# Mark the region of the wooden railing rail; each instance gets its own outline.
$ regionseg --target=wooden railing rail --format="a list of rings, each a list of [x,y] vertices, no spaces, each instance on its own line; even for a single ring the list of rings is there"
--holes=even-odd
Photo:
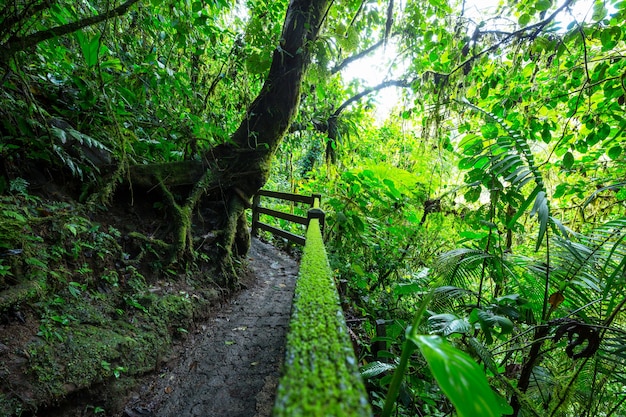
[[[306,237],[275,227],[260,221],[260,215],[263,214],[295,223],[304,225],[308,227],[310,220],[315,218],[319,219],[322,230],[324,225],[324,213],[319,207],[321,200],[321,194],[312,194],[311,196],[289,193],[264,190],[260,190],[253,198],[252,217],[252,236],[258,236],[258,230],[268,231],[274,235],[282,237],[296,244],[305,245]],[[261,206],[261,196],[299,203],[308,204],[311,208],[309,209],[306,217],[271,209]]]
[[[372,411],[368,401],[368,395],[358,369],[358,363],[351,342],[322,237],[319,219],[313,218],[308,226],[306,244],[303,250],[294,296],[282,374],[277,391],[272,417],[372,417]]]

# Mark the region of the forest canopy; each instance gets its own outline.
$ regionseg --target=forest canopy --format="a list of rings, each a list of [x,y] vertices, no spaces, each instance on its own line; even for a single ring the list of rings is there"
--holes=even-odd
[[[64,292],[66,298],[104,286],[114,288],[127,307],[146,308],[130,291],[140,291],[128,274],[147,274],[139,265],[146,259],[172,281],[177,271],[205,271],[203,264],[218,265],[203,281],[231,291],[238,287],[237,269],[249,246],[248,220],[251,197],[261,188],[320,195],[327,217],[324,238],[346,313],[355,317],[352,334],[374,409],[384,415],[464,415],[433,363],[435,351],[452,360],[459,350],[479,364],[503,413],[523,416],[615,416],[624,414],[626,371],[624,309],[626,198],[626,2],[610,0],[527,0],[494,2],[361,0],[124,0],[5,0],[0,3],[0,281],[0,311],[9,319],[30,304],[29,314],[40,322],[39,337],[53,344],[67,328],[54,297]],[[108,278],[98,284],[83,267]],[[44,402],[66,393],[57,391],[40,396]],[[393,370],[405,377],[394,389]],[[139,217],[125,230],[118,224]]]

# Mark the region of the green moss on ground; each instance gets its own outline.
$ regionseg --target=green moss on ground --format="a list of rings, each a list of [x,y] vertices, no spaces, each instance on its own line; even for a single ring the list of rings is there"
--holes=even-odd
[[[356,361],[332,276],[322,238],[318,220],[314,218],[309,225],[298,281],[296,287],[290,329],[287,340],[286,357],[284,374],[280,382],[273,414],[275,417],[322,416],[339,416],[343,417],[372,415],[364,385],[359,373]]]
[[[201,265],[181,265],[164,268],[157,256],[151,256],[149,242],[133,242],[131,238],[111,225],[94,221],[96,215],[80,204],[72,206],[31,196],[0,197],[0,267],[0,287],[0,416],[24,415],[58,403],[71,394],[91,391],[96,387],[107,395],[127,392],[133,378],[153,370],[170,356],[174,342],[185,335],[193,320],[206,314],[209,304],[218,298],[217,291],[211,288],[211,280],[206,271],[200,272]],[[108,221],[109,213],[101,215],[102,220]],[[148,254],[139,259],[137,253]]]

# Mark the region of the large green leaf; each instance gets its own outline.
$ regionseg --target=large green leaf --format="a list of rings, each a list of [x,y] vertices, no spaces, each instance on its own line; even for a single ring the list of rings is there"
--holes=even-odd
[[[96,65],[98,58],[101,41],[100,39],[100,35],[98,34],[90,38],[86,34],[81,31],[76,32],[76,37],[79,43],[86,64],[88,68],[92,68]]]
[[[537,238],[535,250],[537,251],[541,245],[544,236],[547,229],[547,225],[549,218],[549,214],[548,201],[545,192],[541,190],[537,196],[532,210],[530,214],[531,217],[537,214],[538,220],[540,224],[540,228],[539,233]]]
[[[455,407],[459,417],[482,417],[501,416],[503,411],[488,383],[484,374],[476,362],[463,352],[455,348],[442,338],[438,336],[426,335],[414,335],[409,334],[409,338],[417,345],[428,363],[431,370],[440,387]]]

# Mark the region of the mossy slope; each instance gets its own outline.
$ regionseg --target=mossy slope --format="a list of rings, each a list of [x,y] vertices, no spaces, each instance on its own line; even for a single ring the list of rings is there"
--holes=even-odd
[[[93,211],[76,202],[71,205],[25,194],[17,196],[0,196],[0,416],[46,413],[45,409],[61,403],[69,396],[94,393],[94,397],[114,391],[117,386],[130,386],[134,378],[154,369],[171,355],[174,342],[185,337],[188,327],[208,313],[211,303],[220,298],[211,283],[210,270],[198,271],[202,263],[164,267],[158,256],[151,256],[149,243],[135,242],[129,237],[131,228],[146,226],[129,222],[113,212]],[[106,401],[96,404],[112,415],[117,405]],[[127,225],[122,230],[115,228],[118,224]]]

